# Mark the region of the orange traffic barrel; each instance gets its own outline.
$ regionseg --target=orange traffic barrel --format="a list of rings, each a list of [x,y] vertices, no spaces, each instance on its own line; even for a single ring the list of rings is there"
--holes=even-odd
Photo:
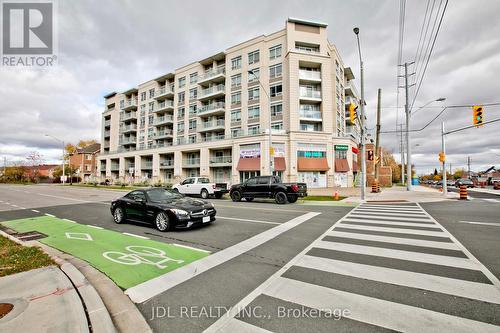
[[[467,189],[465,185],[460,185],[460,199],[463,200],[467,200],[468,198]]]
[[[372,183],[372,191],[370,192],[375,193],[377,193],[377,185],[378,187],[377,182],[378,184],[377,180],[374,180]]]

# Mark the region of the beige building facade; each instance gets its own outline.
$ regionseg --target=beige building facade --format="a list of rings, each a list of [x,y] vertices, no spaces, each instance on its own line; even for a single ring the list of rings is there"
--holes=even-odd
[[[353,160],[356,154],[357,142],[346,130],[345,93],[348,80],[344,72],[344,65],[335,46],[327,40],[327,24],[288,18],[284,29],[271,34],[257,37],[199,61],[185,66],[121,93],[114,92],[105,96],[105,109],[102,115],[102,142],[97,171],[101,179],[123,182],[175,183],[188,176],[206,176],[215,182],[238,183],[252,176],[271,174],[270,149],[273,153],[272,162],[274,172],[286,182],[301,181],[312,187],[353,186]],[[269,130],[272,137],[272,150],[269,143]]]

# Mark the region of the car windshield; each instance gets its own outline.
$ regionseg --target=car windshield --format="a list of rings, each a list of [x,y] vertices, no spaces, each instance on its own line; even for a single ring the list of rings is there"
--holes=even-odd
[[[163,202],[167,202],[183,197],[183,195],[178,193],[175,193],[171,191],[164,189],[152,189],[147,191],[147,194],[151,202],[156,202],[158,203]]]

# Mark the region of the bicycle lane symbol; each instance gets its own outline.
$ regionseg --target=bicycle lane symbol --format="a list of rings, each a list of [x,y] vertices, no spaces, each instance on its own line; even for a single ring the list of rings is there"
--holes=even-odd
[[[129,265],[137,265],[144,264],[151,265],[155,266],[160,269],[164,269],[168,267],[168,265],[163,265],[168,262],[173,262],[181,264],[185,261],[181,260],[173,259],[167,256],[165,251],[158,249],[150,247],[142,246],[127,246],[126,249],[129,253],[126,253],[114,251],[103,252],[103,256],[107,259],[120,264]]]

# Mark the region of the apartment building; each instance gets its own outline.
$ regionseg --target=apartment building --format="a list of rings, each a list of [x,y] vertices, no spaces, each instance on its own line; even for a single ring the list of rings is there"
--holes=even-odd
[[[95,176],[97,168],[97,162],[96,158],[97,154],[101,151],[101,146],[99,143],[95,143],[83,148],[76,148],[75,152],[71,153],[69,159],[69,163],[72,168],[76,169],[76,175],[80,177],[83,181],[87,181],[91,179]]]
[[[270,174],[270,162],[269,151],[273,152],[273,172],[287,182],[298,181],[307,183],[309,187],[353,186],[353,160],[356,154],[357,142],[346,130],[345,95],[347,83],[344,64],[335,46],[327,40],[327,24],[289,18],[284,29],[268,35],[259,36],[122,92],[114,92],[105,96],[105,109],[102,115],[102,146],[97,167],[100,178],[128,182],[176,182],[188,176],[206,176],[217,182],[238,183],[252,176]],[[269,130],[272,137],[272,150],[269,143]]]

